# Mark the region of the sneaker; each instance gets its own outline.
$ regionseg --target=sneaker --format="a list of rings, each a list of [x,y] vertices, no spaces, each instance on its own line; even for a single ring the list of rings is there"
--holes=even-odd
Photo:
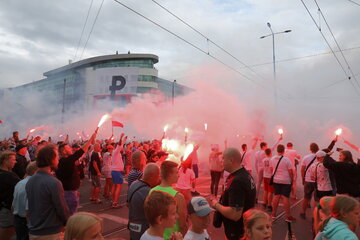
[[[306,218],[306,214],[304,213],[300,213],[300,217],[305,220]]]
[[[291,216],[288,217],[284,220],[287,222],[296,222],[296,218],[295,218]]]
[[[121,208],[120,204],[115,202],[113,203],[112,204],[112,208]]]

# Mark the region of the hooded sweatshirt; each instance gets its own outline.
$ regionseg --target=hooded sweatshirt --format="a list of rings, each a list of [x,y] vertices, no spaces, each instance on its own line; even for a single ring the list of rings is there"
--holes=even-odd
[[[358,240],[357,236],[350,230],[347,224],[334,218],[330,218],[329,222],[326,225],[323,232],[319,232],[315,238],[315,240]]]

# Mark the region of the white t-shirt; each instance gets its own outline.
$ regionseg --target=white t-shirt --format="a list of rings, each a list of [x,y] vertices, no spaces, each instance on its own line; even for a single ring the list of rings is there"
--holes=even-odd
[[[249,150],[245,152],[242,154],[246,154],[243,157],[242,163],[246,170],[251,171],[252,169],[252,159],[254,154],[254,150]]]
[[[111,157],[110,152],[105,152],[103,156],[103,164],[102,171],[111,171]]]
[[[332,187],[331,183],[328,169],[324,167],[322,163],[317,162],[314,164],[312,164],[308,171],[310,176],[314,183],[316,178],[317,180],[317,187],[319,191],[332,191]],[[315,172],[316,169],[316,174]]]
[[[280,163],[274,176],[274,183],[285,184],[291,184],[291,180],[289,172],[289,170],[291,170],[294,168],[289,159],[285,157],[283,157]],[[270,165],[273,170],[273,174],[275,171],[275,169],[279,160],[281,156],[274,156],[270,161]]]
[[[201,234],[196,234],[198,233],[193,232],[190,230],[188,230],[188,231],[184,237],[183,239],[186,240],[210,240],[210,238],[206,230]]]
[[[120,153],[121,148],[122,147],[118,145],[113,152],[111,160],[112,164],[111,170],[114,171],[123,171],[124,169],[124,164],[122,158],[121,151]]]
[[[305,170],[307,167],[310,163],[315,157],[317,155],[313,154],[309,154],[305,156],[304,157],[302,160],[301,167],[305,166]],[[308,182],[314,182],[313,179],[312,181],[309,173],[309,170],[311,166],[310,166],[307,171],[305,177],[305,181]],[[313,164],[317,162],[316,159],[313,162]]]
[[[271,178],[272,174],[270,163],[270,159],[271,160],[269,157],[265,157],[263,160],[263,164],[264,168],[263,177],[266,178]]]
[[[192,189],[191,182],[195,180],[195,175],[193,170],[191,169],[186,169],[186,171],[184,174],[183,169],[184,168],[180,168],[178,174],[179,172],[179,177],[177,183],[176,182],[176,187],[180,189]]]
[[[148,234],[148,231],[145,231],[141,237],[140,240],[161,240],[165,239],[163,237],[153,236]]]
[[[299,159],[300,161],[301,156],[298,154],[296,150],[292,149],[285,149],[285,151],[284,156],[288,158],[291,162],[294,167],[295,167],[295,158]]]

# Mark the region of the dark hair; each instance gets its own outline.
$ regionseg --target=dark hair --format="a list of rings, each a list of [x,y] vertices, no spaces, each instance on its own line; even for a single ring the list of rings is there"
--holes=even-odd
[[[63,143],[58,146],[58,151],[61,153],[67,144],[65,143]]]
[[[293,147],[293,144],[290,142],[288,142],[287,145],[287,147]]]
[[[346,150],[342,150],[341,152],[345,157],[344,162],[345,162],[349,163],[354,164],[354,163],[353,159],[352,154],[351,152]]]
[[[173,196],[165,192],[155,190],[150,193],[147,197],[144,203],[144,210],[145,216],[148,221],[150,225],[154,225],[157,223],[156,220],[158,216],[161,216],[165,218],[169,215],[168,214],[169,206],[172,204],[176,205],[176,202]]]
[[[268,157],[270,155],[272,151],[270,150],[272,149],[269,148],[265,149],[265,153]]]
[[[268,145],[267,144],[266,142],[261,142],[260,144],[260,148],[262,148]]]
[[[246,144],[242,144],[241,147],[244,152],[246,150],[244,149],[248,146]]]
[[[168,179],[169,175],[170,175],[173,168],[177,168],[178,166],[178,164],[172,161],[164,161],[161,165],[161,178],[164,179]]]
[[[311,143],[310,145],[310,149],[312,153],[315,153],[319,151],[319,148],[317,144],[315,143]]]
[[[280,153],[284,153],[285,149],[284,145],[280,144],[277,146],[277,152]]]
[[[38,152],[36,161],[39,168],[51,166],[51,162],[57,155],[57,149],[55,145],[51,144],[49,144],[40,149],[40,151]]]

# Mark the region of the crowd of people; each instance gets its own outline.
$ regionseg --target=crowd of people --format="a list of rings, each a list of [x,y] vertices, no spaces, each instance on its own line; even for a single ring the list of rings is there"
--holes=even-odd
[[[78,211],[81,180],[87,177],[91,180],[91,189],[89,199],[93,204],[99,204],[106,199],[110,200],[112,208],[121,208],[119,200],[124,182],[128,185],[126,204],[129,209],[128,226],[131,240],[181,239],[192,240],[201,240],[212,239],[207,230],[211,222],[217,228],[223,226],[226,238],[230,240],[272,239],[272,222],[278,218],[278,207],[281,200],[284,206],[286,221],[291,222],[297,221],[291,212],[290,198],[297,199],[296,183],[299,174],[303,187],[303,197],[300,217],[306,220],[309,205],[313,197],[313,239],[358,239],[354,232],[360,221],[360,166],[354,161],[350,151],[337,148],[340,159],[334,160],[333,149],[339,137],[334,138],[328,147],[320,149],[316,142],[309,145],[309,154],[301,158],[290,141],[285,145],[281,144],[282,135],[271,147],[255,138],[250,148],[244,143],[240,149],[231,147],[221,151],[218,144],[213,144],[208,159],[211,182],[209,186],[210,196],[201,196],[196,190],[196,180],[199,176],[199,163],[198,150],[201,145],[196,145],[190,155],[179,163],[168,160],[168,153],[162,149],[161,139],[143,142],[129,141],[123,133],[115,143],[112,136],[108,139],[100,140],[96,139],[96,130],[87,141],[69,141],[68,135],[64,141],[53,143],[51,139],[43,140],[39,137],[19,139],[19,132],[13,132],[13,137],[0,142],[0,239],[42,239],[64,239],[68,240],[103,239],[102,234],[103,220],[94,214]],[[345,144],[360,153],[359,148],[345,139]],[[224,184],[219,187],[222,177]],[[103,185],[101,178],[106,179]],[[261,148],[256,151],[257,144]],[[263,199],[259,199],[262,193]]]

